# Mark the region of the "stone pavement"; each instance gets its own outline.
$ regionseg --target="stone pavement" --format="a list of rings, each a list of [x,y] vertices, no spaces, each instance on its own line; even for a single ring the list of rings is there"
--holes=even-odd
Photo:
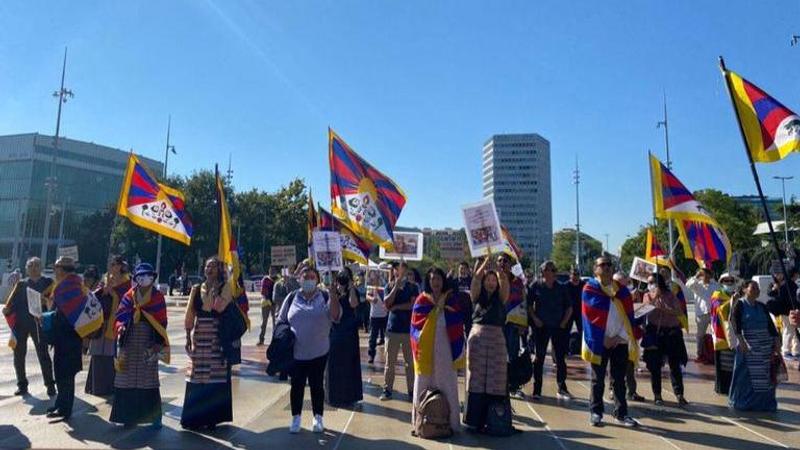
[[[726,399],[713,394],[713,367],[690,364],[686,371],[686,397],[692,403],[685,411],[676,407],[665,370],[664,397],[668,405],[660,408],[648,403],[631,403],[631,412],[644,426],[634,431],[608,422],[601,428],[589,427],[587,407],[589,380],[586,364],[576,359],[570,359],[568,384],[576,399],[570,402],[556,401],[553,369],[548,361],[543,401],[539,402],[512,400],[516,427],[524,432],[508,438],[494,438],[461,432],[446,441],[426,441],[410,436],[410,404],[402,393],[389,402],[380,402],[383,363],[380,355],[373,368],[366,364],[366,337],[362,334],[364,401],[353,410],[325,407],[326,432],[322,435],[310,433],[310,401],[307,393],[303,421],[303,431],[298,435],[289,435],[289,384],[264,375],[265,347],[255,347],[261,315],[254,302],[251,317],[253,328],[244,338],[244,363],[235,370],[233,381],[234,422],[203,433],[181,430],[179,423],[184,391],[184,369],[188,360],[183,350],[182,308],[169,307],[173,362],[170,366],[160,365],[165,426],[160,431],[144,427],[127,429],[108,423],[110,404],[106,399],[82,394],[87,371],[78,374],[73,418],[67,423],[49,423],[43,414],[52,401],[47,398],[35,356],[30,345],[27,362],[32,396],[26,398],[14,397],[15,381],[10,350],[0,349],[0,448],[186,448],[371,449],[403,450],[418,449],[584,449],[607,448],[632,449],[743,449],[800,448],[800,378],[794,364],[790,382],[781,386],[778,393],[779,411],[775,414],[738,414],[727,409]],[[638,375],[639,393],[652,400],[647,372]],[[402,370],[398,370],[396,393],[405,391]],[[8,330],[4,323],[0,327],[0,342],[7,342]],[[691,355],[694,349],[693,338],[686,338]]]

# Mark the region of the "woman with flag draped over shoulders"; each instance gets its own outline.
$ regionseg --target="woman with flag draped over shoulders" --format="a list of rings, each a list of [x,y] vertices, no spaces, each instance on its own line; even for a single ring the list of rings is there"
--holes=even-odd
[[[204,282],[192,288],[187,306],[185,318],[186,340],[186,350],[190,360],[187,376],[183,410],[181,417],[181,427],[189,429],[213,428],[219,423],[232,421],[231,365],[223,351],[226,338],[221,331],[224,327],[223,321],[242,320],[238,308],[232,297],[231,280],[226,279],[227,272],[223,261],[215,256],[206,261],[204,270],[205,278]]]
[[[103,310],[104,321],[100,336],[90,340],[88,352],[91,357],[89,369],[85,387],[85,392],[92,395],[105,396],[113,394],[115,377],[114,358],[116,350],[115,315],[122,298],[131,287],[127,264],[121,256],[113,256],[109,262],[107,272],[103,278],[101,286],[95,290],[95,295],[101,303]]]
[[[128,426],[151,423],[154,428],[160,428],[162,411],[158,370],[158,359],[169,364],[169,340],[166,332],[167,324],[167,309],[163,294],[154,287],[157,275],[151,264],[141,263],[135,267],[133,277],[134,287],[123,295],[115,316],[118,341],[118,353],[115,365],[117,371],[114,382],[115,391],[110,421]]]
[[[418,296],[412,310],[410,336],[416,376],[414,382],[413,395],[412,424],[416,423],[417,409],[427,389],[438,389],[445,397],[449,405],[450,425],[453,431],[459,430],[460,414],[457,380],[457,370],[465,367],[465,359],[464,319],[460,300],[453,290],[448,286],[445,272],[441,268],[433,267],[426,273],[424,292]]]

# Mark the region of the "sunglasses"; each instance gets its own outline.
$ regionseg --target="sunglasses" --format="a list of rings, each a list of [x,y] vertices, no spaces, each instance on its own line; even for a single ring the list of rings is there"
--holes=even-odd
[[[604,262],[602,263],[596,264],[596,267],[612,267],[612,263],[608,262]]]

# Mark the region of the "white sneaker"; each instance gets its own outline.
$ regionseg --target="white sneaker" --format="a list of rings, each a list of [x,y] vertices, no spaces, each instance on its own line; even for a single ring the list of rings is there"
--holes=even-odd
[[[299,432],[301,428],[301,415],[297,415],[292,417],[292,421],[289,430],[290,433],[295,434],[299,433]]]
[[[323,419],[321,415],[315,415],[312,422],[312,431],[315,433],[323,433],[324,431]]]

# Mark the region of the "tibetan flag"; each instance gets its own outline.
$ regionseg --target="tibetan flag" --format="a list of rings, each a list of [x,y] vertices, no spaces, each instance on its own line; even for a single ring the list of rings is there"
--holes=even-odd
[[[800,151],[800,117],[761,89],[732,71],[723,70],[723,74],[726,78],[733,102],[736,115],[744,135],[748,150],[753,161],[762,163],[773,162],[783,159],[790,153]]]
[[[521,259],[524,254],[521,248],[517,243],[508,229],[508,228],[501,224],[501,231],[503,239],[504,248],[503,253],[507,254],[513,257],[518,261]]]
[[[121,190],[117,208],[117,214],[127,218],[136,225],[180,242],[190,246],[193,231],[193,226],[191,218],[185,208],[185,202],[183,194],[179,191],[157,182],[156,177],[131,152]]]
[[[235,237],[232,232],[231,219],[225,195],[224,185],[215,166],[216,192],[220,219],[218,253],[219,258],[227,265],[228,273],[228,278],[231,288],[231,294],[234,301],[237,305],[244,319],[248,329],[250,328],[250,323],[248,315],[249,308],[249,304],[244,287],[242,270],[239,258],[240,249],[237,245]]]
[[[104,319],[102,305],[98,299],[83,284],[82,278],[75,274],[70,274],[56,284],[53,290],[53,301],[55,306],[67,319],[81,338],[85,337],[100,329]]]
[[[369,256],[371,249],[371,244],[360,238],[342,222],[327,211],[318,206],[319,216],[319,228],[326,231],[335,231],[339,232],[343,258],[366,265],[369,264]]]
[[[139,302],[134,299],[136,289],[130,289],[122,295],[116,311],[113,316],[114,329],[118,334],[122,327],[130,327],[144,319],[161,338],[162,349],[158,357],[166,364],[170,364],[170,350],[169,337],[167,331],[168,320],[167,307],[164,296],[158,289],[150,289]],[[118,369],[122,370],[118,364]]]
[[[308,258],[312,265],[314,260],[313,253],[313,233],[319,226],[319,217],[315,208],[311,192],[309,190],[308,199],[307,233],[307,238]]]
[[[669,169],[654,156],[649,154],[650,162],[652,189],[653,206],[656,217],[661,219],[688,220],[710,223],[719,226],[702,204],[696,200],[692,193],[681,183]]]
[[[677,221],[679,237],[683,245],[685,256],[696,260],[702,266],[706,263],[717,261],[721,261],[727,264],[731,256],[731,245],[724,231],[715,224],[686,220]]]
[[[647,232],[645,254],[645,259],[649,261],[655,262],[660,259],[665,259],[660,257],[665,257],[667,254],[662,248],[658,242],[654,233],[652,229],[648,227]]]
[[[380,172],[362,158],[341,139],[334,131],[329,129],[329,157],[331,172],[331,185],[332,213],[360,237],[387,250],[393,250],[393,230],[407,199],[400,187],[384,174]]]

